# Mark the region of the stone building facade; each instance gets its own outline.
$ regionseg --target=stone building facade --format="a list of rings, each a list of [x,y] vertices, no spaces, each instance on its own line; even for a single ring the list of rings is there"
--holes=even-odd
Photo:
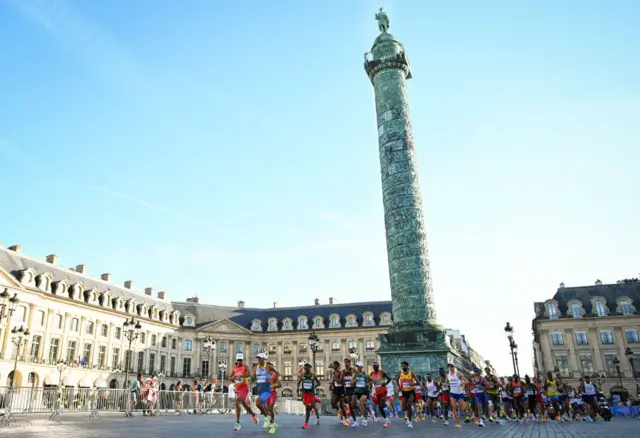
[[[241,301],[234,307],[203,304],[195,297],[182,302],[169,300],[165,292],[154,293],[152,288],[135,289],[131,280],[121,286],[114,283],[110,274],[103,274],[97,279],[89,275],[85,265],[68,268],[60,266],[54,254],[43,260],[27,257],[18,245],[7,248],[0,247],[0,293],[6,288],[11,295],[17,292],[20,302],[11,317],[0,322],[0,386],[10,385],[17,353],[17,365],[14,381],[15,386],[33,386],[62,385],[72,387],[103,387],[122,388],[125,382],[126,357],[130,354],[129,377],[139,372],[146,376],[160,373],[164,375],[164,387],[168,389],[179,379],[212,378],[224,379],[228,374],[223,365],[233,365],[237,352],[243,352],[249,359],[259,352],[266,352],[282,374],[284,395],[292,395],[300,361],[314,361],[308,340],[310,334],[315,331],[320,341],[314,364],[319,375],[326,381],[331,361],[357,356],[369,369],[379,358],[376,353],[379,335],[386,332],[393,322],[391,301],[351,303],[335,303],[332,298],[325,304],[316,299],[313,305],[298,307],[251,308]],[[12,340],[11,330],[14,326],[28,328],[31,334],[26,344],[18,352]],[[123,323],[132,318],[141,324],[140,337],[130,344],[124,333]],[[205,350],[206,339],[216,340],[216,350]],[[61,375],[56,366],[61,362],[67,365]]]
[[[586,375],[592,376],[597,383],[601,383],[606,393],[621,382],[623,387],[632,395],[636,394],[636,378],[640,376],[640,315],[635,308],[640,302],[640,283],[637,279],[620,281],[614,284],[604,284],[599,280],[592,286],[567,287],[562,283],[554,296],[544,302],[534,302],[535,317],[533,321],[534,349],[534,367],[537,373],[544,374],[555,369],[572,385],[577,384],[578,379]],[[615,365],[615,359],[619,360],[620,376]]]

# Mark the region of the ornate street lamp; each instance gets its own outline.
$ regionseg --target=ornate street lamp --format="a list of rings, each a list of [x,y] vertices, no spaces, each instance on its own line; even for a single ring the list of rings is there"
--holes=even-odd
[[[619,382],[620,391],[623,392],[624,391],[622,383],[620,368],[620,362],[618,358],[616,357],[613,359],[613,363],[616,369],[619,381]]]
[[[352,360],[353,361],[357,361],[359,357],[359,354],[356,347],[352,347],[350,348],[349,349],[350,356]]]
[[[508,321],[504,329],[504,330],[509,342],[510,352],[511,352],[514,374],[519,374],[518,364],[517,359],[517,345],[514,340],[514,330]]]
[[[223,359],[219,359],[221,360],[218,360],[218,369],[220,370],[221,374],[221,391],[219,392],[224,392],[224,385],[225,371],[227,370],[228,364],[227,366],[227,361]]]
[[[314,374],[317,374],[316,365],[316,354],[319,348],[320,344],[320,340],[316,333],[312,332],[309,336],[308,339],[308,343],[310,347],[312,354],[312,363]]]
[[[207,355],[208,361],[208,367],[207,374],[208,374],[207,378],[213,380],[213,371],[212,373],[213,365],[213,361],[212,357],[216,349],[216,340],[209,336],[203,340],[203,349]]]
[[[636,373],[635,364],[633,358],[634,354],[630,347],[627,347],[625,351],[625,355],[627,358],[630,364],[632,371],[635,383],[636,383],[636,395],[640,393],[640,386],[639,386],[637,377]]]
[[[5,319],[12,315],[17,307],[19,300],[16,293],[11,297],[8,291],[8,288],[4,288],[4,291],[0,295],[0,324],[4,318]]]
[[[128,378],[129,370],[131,365],[133,352],[132,351],[132,346],[133,342],[139,338],[141,330],[141,325],[139,321],[136,322],[132,316],[131,321],[127,320],[123,323],[123,331],[125,338],[129,341],[127,353],[125,359],[125,389],[128,383]]]
[[[20,353],[21,348],[28,342],[30,334],[29,330],[21,326],[20,328],[14,327],[11,331],[12,336],[11,339],[12,342],[15,347],[15,355],[14,366],[11,379],[11,388],[14,388],[14,384],[17,367],[17,364]]]

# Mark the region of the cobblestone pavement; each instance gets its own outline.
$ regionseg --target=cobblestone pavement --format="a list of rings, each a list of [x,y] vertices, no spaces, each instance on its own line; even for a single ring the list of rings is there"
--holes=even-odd
[[[277,421],[280,426],[275,436],[298,437],[363,437],[374,438],[400,435],[408,437],[441,436],[464,437],[543,438],[588,438],[619,437],[630,438],[640,436],[640,420],[617,418],[610,422],[585,423],[581,422],[565,423],[542,423],[526,425],[511,422],[505,425],[490,424],[483,428],[470,424],[464,424],[462,429],[458,430],[450,426],[444,427],[442,423],[421,422],[416,424],[414,429],[407,429],[402,420],[394,420],[390,429],[384,429],[380,423],[354,429],[344,427],[333,417],[323,417],[321,426],[310,425],[308,430],[301,430],[302,417],[292,416],[280,416]],[[129,419],[118,416],[104,416],[97,420],[90,420],[85,417],[72,416],[64,417],[60,423],[47,421],[46,417],[18,418],[18,423],[9,427],[0,427],[0,436],[10,438],[40,438],[44,435],[51,434],[58,438],[114,438],[138,436],[170,437],[174,438],[189,437],[195,438],[213,436],[222,438],[231,437],[235,438],[260,436],[269,437],[266,429],[252,423],[247,415],[242,418],[242,429],[238,432],[233,432],[234,417],[230,415],[190,416],[186,415],[180,416],[167,415],[153,418],[139,416]]]

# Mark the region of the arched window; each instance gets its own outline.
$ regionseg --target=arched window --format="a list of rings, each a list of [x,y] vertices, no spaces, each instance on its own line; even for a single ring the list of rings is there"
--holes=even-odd
[[[62,329],[62,318],[60,314],[56,314],[54,317],[54,328],[59,330]]]
[[[346,327],[350,328],[357,327],[357,323],[355,315],[348,315],[346,321]]]
[[[595,304],[595,312],[597,316],[606,316],[606,309],[604,304],[602,300],[596,300],[594,304]]]
[[[340,316],[336,314],[332,314],[330,317],[330,328],[340,328]]]
[[[302,316],[298,318],[298,328],[299,330],[303,330],[308,329],[308,324],[307,317],[303,316]]]
[[[324,328],[324,322],[322,317],[318,316],[315,316],[313,320],[313,328]]]
[[[629,301],[625,300],[621,300],[619,303],[619,306],[622,314],[625,315],[632,315],[631,308]]]
[[[381,315],[381,324],[385,325],[389,325],[391,322],[391,315],[387,312],[386,312]]]
[[[571,313],[573,318],[581,318],[582,316],[581,308],[580,304],[576,303],[572,303],[574,304],[571,304]]]
[[[254,331],[262,331],[261,321],[259,319],[255,319],[252,321],[251,330]]]
[[[94,324],[92,321],[88,321],[86,327],[86,334],[88,334],[92,335],[94,332]]]
[[[549,318],[551,319],[555,319],[559,317],[557,306],[555,303],[549,303],[547,306],[547,310]]]
[[[73,332],[77,332],[78,330],[78,320],[77,318],[73,318],[71,322],[71,331]]]
[[[285,318],[283,321],[283,330],[292,330],[293,326],[292,324],[292,320],[289,318]]]
[[[368,327],[375,326],[375,323],[373,314],[369,312],[366,312],[363,316],[363,326]]]
[[[272,317],[269,321],[268,326],[268,330],[271,331],[277,331],[277,320],[273,318]]]

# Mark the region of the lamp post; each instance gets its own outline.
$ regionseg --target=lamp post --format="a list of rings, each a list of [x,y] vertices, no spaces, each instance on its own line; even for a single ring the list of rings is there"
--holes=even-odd
[[[127,320],[123,323],[123,331],[125,338],[129,341],[128,348],[128,354],[125,355],[125,389],[129,381],[128,380],[129,368],[131,364],[132,360],[132,346],[133,342],[139,338],[141,329],[141,325],[139,321],[137,323],[132,316],[131,321]]]
[[[15,348],[15,357],[13,370],[11,380],[11,388],[14,388],[15,377],[17,368],[17,364],[21,348],[28,342],[30,334],[29,330],[21,326],[20,328],[14,327],[11,332],[12,335],[11,340]]]
[[[52,421],[58,418],[60,415],[59,408],[60,410],[60,404],[62,401],[62,382],[61,378],[62,374],[67,367],[67,365],[61,360],[56,363],[56,368],[59,373],[58,387],[56,400],[54,404],[54,408],[49,418],[49,421]]]
[[[627,358],[631,367],[635,383],[636,383],[636,395],[640,393],[640,387],[638,383],[635,366],[633,358],[634,354],[630,347],[627,347],[625,351],[625,355]]]
[[[216,340],[209,336],[203,340],[203,349],[207,355],[208,361],[207,378],[213,380],[213,374],[212,370],[213,366],[213,361],[212,357],[216,349]]]
[[[352,347],[350,348],[349,349],[350,356],[352,360],[353,361],[357,361],[359,357],[359,354],[356,347]]]
[[[314,374],[317,374],[316,363],[316,354],[318,350],[320,345],[320,341],[319,338],[315,332],[313,332],[309,335],[308,339],[308,343],[310,347],[312,354],[312,362]]]
[[[226,360],[222,359],[221,358],[218,362],[218,369],[220,370],[221,374],[221,391],[223,394],[224,390],[224,384],[225,372],[227,368],[227,364]]]
[[[504,329],[507,336],[509,343],[510,350],[512,358],[513,369],[515,374],[519,375],[519,370],[517,356],[517,349],[518,347],[514,339],[514,330],[508,321]]]
[[[622,383],[620,368],[620,362],[618,358],[616,356],[613,360],[613,363],[616,369],[619,381],[619,385],[620,389],[622,392],[624,391]]]
[[[11,297],[8,291],[8,288],[4,288],[4,291],[0,295],[0,322],[1,324],[3,319],[8,319],[14,312],[17,307],[19,300],[16,293]]]

